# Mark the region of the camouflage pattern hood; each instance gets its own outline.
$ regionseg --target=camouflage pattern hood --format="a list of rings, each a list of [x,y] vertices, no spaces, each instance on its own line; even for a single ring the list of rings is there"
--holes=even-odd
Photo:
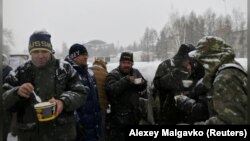
[[[197,48],[197,50],[190,52],[188,56],[193,57],[201,63],[202,63],[204,68],[205,68],[205,75],[203,79],[203,81],[205,85],[207,88],[211,88],[213,81],[214,76],[216,73],[216,72],[221,65],[227,63],[235,63],[234,59],[235,55],[233,50],[231,46],[227,45],[223,39],[217,37],[211,36],[206,36],[204,37],[198,41]]]

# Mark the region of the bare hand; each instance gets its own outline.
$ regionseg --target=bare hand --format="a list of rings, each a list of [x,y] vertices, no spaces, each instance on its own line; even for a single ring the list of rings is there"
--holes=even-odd
[[[25,83],[23,84],[19,87],[19,88],[17,92],[18,95],[22,97],[29,98],[31,94],[34,89],[33,85],[30,83]]]
[[[135,76],[129,76],[130,82],[134,83]]]
[[[56,111],[56,117],[60,115],[63,110],[63,102],[60,100],[58,100],[53,98],[48,101],[51,103],[57,102],[56,103],[56,108],[57,106]]]

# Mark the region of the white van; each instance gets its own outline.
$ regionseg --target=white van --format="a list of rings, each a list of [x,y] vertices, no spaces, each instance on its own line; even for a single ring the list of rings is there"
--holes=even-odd
[[[10,54],[9,57],[9,64],[12,68],[14,70],[19,66],[25,62],[29,59],[29,55],[27,54]]]

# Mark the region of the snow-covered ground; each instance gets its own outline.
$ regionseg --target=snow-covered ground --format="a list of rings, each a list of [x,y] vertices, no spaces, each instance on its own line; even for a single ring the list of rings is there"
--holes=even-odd
[[[134,62],[134,66],[133,67],[138,69],[142,74],[145,78],[146,79],[148,80],[149,84],[151,83],[155,75],[156,69],[157,71],[158,65],[163,61],[157,61],[153,62]],[[246,71],[247,69],[247,58],[236,58],[237,61],[243,66]],[[115,68],[119,65],[119,62],[115,63],[109,63],[107,64],[107,68],[109,72]]]

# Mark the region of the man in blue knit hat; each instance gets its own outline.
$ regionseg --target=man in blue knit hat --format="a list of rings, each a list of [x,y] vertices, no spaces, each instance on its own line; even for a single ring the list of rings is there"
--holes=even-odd
[[[82,84],[83,84],[88,87],[88,94],[86,104],[83,103],[81,107],[77,109],[77,114],[78,118],[77,125],[77,137],[76,141],[98,141],[100,140],[101,132],[101,114],[99,100],[97,88],[96,81],[94,74],[92,70],[88,68],[87,63],[88,58],[88,54],[87,50],[85,46],[81,44],[74,44],[70,47],[69,54],[65,59],[66,61],[70,63],[79,74],[81,79]]]
[[[18,67],[15,72],[6,79],[6,82],[3,87],[5,91],[3,95],[3,104],[6,109],[13,112],[17,112],[18,141],[74,141],[76,137],[76,132],[74,111],[85,103],[86,95],[87,94],[84,86],[80,81],[79,76],[69,63],[62,61],[60,61],[53,56],[54,51],[53,51],[50,39],[51,35],[45,31],[39,31],[34,33],[30,36],[29,45],[29,52],[31,56],[31,60]],[[45,122],[39,122],[34,106],[37,102],[33,94],[34,92],[40,97],[43,102],[47,101],[56,103],[56,118]]]
[[[50,40],[51,36],[50,34],[45,31],[41,31],[39,32],[35,32],[30,36],[29,45],[29,52],[32,53],[34,51],[40,50],[47,51],[51,53],[54,53],[54,50],[52,49],[52,45]]]

